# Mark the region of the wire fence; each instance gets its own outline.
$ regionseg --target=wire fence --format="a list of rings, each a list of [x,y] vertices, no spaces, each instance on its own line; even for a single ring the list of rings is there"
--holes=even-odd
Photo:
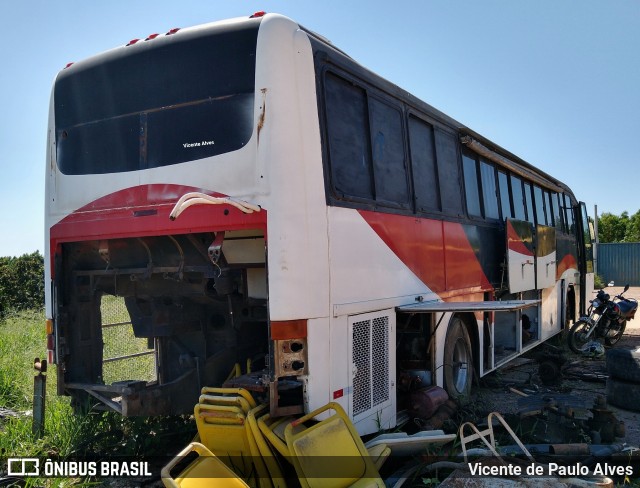
[[[106,384],[123,381],[132,380],[153,381],[157,379],[156,358],[154,346],[147,338],[135,338],[129,315],[125,305],[124,298],[112,296],[103,296],[101,303],[103,349],[103,379]]]

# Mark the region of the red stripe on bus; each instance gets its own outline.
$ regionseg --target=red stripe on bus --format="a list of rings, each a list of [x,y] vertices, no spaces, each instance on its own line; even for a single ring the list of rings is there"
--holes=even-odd
[[[462,225],[457,223],[374,212],[362,210],[359,212],[376,233],[410,270],[434,292],[475,288],[486,290],[493,289],[482,268],[471,245]]]
[[[187,193],[195,191],[218,197],[225,197],[226,195],[188,186],[165,184],[153,184],[127,188],[100,198],[73,212],[50,228],[51,268],[53,272],[53,259],[60,243],[104,239],[184,234],[228,230],[264,229],[266,240],[267,210],[246,214],[231,205],[195,205],[187,209],[174,221],[169,220],[169,214],[180,197]]]
[[[577,269],[578,267],[577,262],[574,256],[570,254],[568,254],[561,259],[557,265],[557,279],[560,279],[564,272],[571,269]]]

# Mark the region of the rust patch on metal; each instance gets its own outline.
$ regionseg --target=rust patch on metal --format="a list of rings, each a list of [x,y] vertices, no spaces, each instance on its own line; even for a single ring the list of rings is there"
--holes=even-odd
[[[266,115],[266,93],[267,89],[262,87],[261,91],[262,95],[262,111],[259,118],[257,128],[257,139],[259,145],[260,137],[260,133],[264,125],[264,123]]]

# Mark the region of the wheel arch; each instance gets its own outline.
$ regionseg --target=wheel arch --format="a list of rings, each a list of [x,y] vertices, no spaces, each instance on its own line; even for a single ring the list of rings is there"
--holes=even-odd
[[[570,320],[573,324],[577,320],[576,311],[576,299],[575,288],[573,284],[569,284],[567,287],[566,298],[566,311],[567,315],[565,318],[565,327]]]

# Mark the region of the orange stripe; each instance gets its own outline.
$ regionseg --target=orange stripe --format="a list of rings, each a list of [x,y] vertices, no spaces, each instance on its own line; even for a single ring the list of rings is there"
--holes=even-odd
[[[283,340],[305,338],[307,337],[307,319],[298,319],[300,320],[280,321],[271,321],[271,340]]]

